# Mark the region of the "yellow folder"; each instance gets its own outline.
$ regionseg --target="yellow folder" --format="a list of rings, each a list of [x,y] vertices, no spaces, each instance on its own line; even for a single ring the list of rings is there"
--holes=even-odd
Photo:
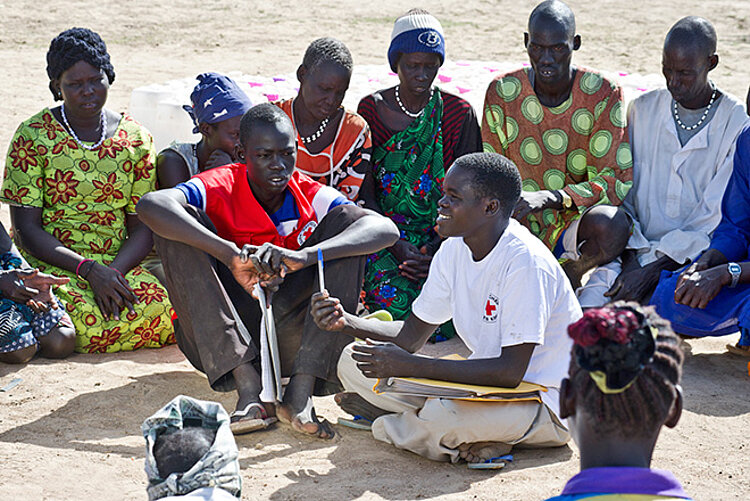
[[[393,378],[378,379],[372,390],[377,393],[390,393],[439,398],[444,398],[477,401],[508,402],[529,401],[541,402],[540,392],[546,392],[547,388],[541,385],[523,381],[516,388],[506,388],[467,384],[420,378],[411,378],[391,377]],[[454,360],[465,360],[458,353],[440,358]]]

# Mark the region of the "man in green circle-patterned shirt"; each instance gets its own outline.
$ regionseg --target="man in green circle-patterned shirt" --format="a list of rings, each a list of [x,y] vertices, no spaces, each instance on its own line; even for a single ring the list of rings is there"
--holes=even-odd
[[[532,12],[524,38],[531,66],[501,75],[491,83],[486,93],[482,123],[483,151],[502,153],[516,164],[522,177],[523,193],[514,215],[547,245],[559,258],[563,253],[561,236],[572,222],[581,218],[578,240],[582,257],[565,269],[575,285],[585,268],[609,261],[624,249],[630,223],[626,215],[614,207],[621,204],[632,183],[632,159],[628,138],[622,89],[595,71],[571,66],[572,53],[580,47],[581,39],[576,33],[574,14],[567,5],[556,0],[540,3]],[[588,237],[581,238],[585,227]]]

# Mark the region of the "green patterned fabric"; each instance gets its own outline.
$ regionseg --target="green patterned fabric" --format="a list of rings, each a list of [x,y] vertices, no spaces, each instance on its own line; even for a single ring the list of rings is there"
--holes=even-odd
[[[486,93],[482,125],[483,151],[500,153],[512,160],[520,171],[524,191],[564,190],[574,202],[572,209],[559,211],[546,209],[540,213],[530,214],[521,221],[552,250],[562,233],[587,207],[598,204],[620,205],[632,183],[632,157],[628,141],[627,127],[621,89],[595,72],[578,67],[570,96],[557,107],[548,107],[541,104],[529,79],[528,69],[522,69],[500,76],[491,83]]]
[[[419,249],[435,238],[434,226],[437,214],[437,202],[442,196],[442,183],[445,175],[441,126],[443,103],[440,93],[436,90],[423,112],[407,129],[396,134],[381,146],[374,148],[372,160],[376,186],[376,196],[384,214],[393,220],[400,230],[401,237]],[[370,311],[385,309],[397,320],[403,319],[410,313],[413,300],[418,296],[424,281],[412,281],[399,274],[399,262],[386,248],[368,257],[365,279],[366,305]]]
[[[135,205],[144,194],[155,189],[154,145],[150,132],[127,116],[122,118],[113,137],[107,139],[95,150],[84,150],[54,117],[49,109],[44,109],[20,125],[14,136],[9,149],[0,199],[9,204],[41,208],[42,227],[63,245],[85,258],[107,265],[114,260],[127,236],[126,214],[135,213]],[[105,320],[95,300],[95,295],[88,282],[80,279],[72,272],[44,262],[21,250],[29,264],[47,273],[70,278],[70,283],[57,287],[57,294],[64,303],[76,330],[76,352],[99,353],[135,350],[142,347],[155,348],[175,342],[171,320],[172,309],[166,291],[154,276],[138,265],[124,275],[139,301],[134,306],[135,313],[124,311],[121,320]]]

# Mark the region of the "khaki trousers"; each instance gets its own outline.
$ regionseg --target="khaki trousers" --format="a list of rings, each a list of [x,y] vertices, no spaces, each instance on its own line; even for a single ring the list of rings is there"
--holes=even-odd
[[[546,405],[536,402],[480,402],[387,394],[376,394],[372,389],[377,380],[365,377],[357,367],[356,362],[351,356],[353,352],[351,343],[343,351],[338,364],[338,377],[347,392],[356,392],[371,404],[392,413],[377,418],[372,425],[373,436],[377,439],[433,460],[457,462],[460,458],[457,449],[460,444],[490,441],[529,447],[553,447],[565,445],[570,437],[568,431]]]

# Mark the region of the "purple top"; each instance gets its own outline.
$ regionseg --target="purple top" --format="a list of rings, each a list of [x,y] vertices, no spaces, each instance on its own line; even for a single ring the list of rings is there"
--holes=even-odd
[[[568,481],[560,497],[551,499],[562,499],[566,496],[579,496],[583,494],[632,494],[651,495],[683,499],[691,499],[684,491],[681,485],[670,471],[632,467],[599,467],[583,470]],[[572,499],[581,499],[577,497]]]

